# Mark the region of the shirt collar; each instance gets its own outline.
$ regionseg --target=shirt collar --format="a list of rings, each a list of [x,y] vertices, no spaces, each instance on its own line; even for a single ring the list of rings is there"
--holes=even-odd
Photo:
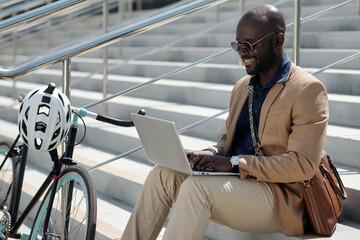
[[[270,88],[276,83],[278,83],[286,81],[286,79],[291,67],[291,60],[287,54],[285,58],[283,61],[275,74],[270,82],[269,82],[262,88]],[[250,80],[249,85],[253,85],[254,86],[258,84],[258,75],[252,75]]]

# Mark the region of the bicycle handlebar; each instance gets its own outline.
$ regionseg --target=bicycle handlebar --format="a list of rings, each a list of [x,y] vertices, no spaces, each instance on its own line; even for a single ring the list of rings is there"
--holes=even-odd
[[[134,125],[133,121],[129,120],[124,120],[118,119],[103,115],[92,112],[83,108],[80,108],[72,107],[72,111],[77,112],[81,117],[88,116],[92,117],[97,120],[119,126],[124,127],[130,127],[134,126]],[[145,113],[147,112],[143,109],[139,110],[138,114],[143,115],[147,114]]]

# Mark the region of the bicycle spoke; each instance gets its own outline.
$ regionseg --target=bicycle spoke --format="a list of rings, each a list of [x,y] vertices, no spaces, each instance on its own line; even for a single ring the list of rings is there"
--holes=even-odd
[[[94,217],[95,212],[88,212],[91,208],[90,205],[97,207],[94,204],[94,194],[88,192],[88,173],[85,177],[84,171],[87,171],[79,167],[72,167],[64,171],[66,172],[59,180],[55,197],[51,207],[52,208],[49,221],[47,232],[48,239],[56,239],[60,235],[62,238],[71,240],[74,239],[91,239],[95,234],[95,229],[93,229],[96,223],[96,219]],[[44,225],[40,219],[44,218],[48,202],[48,197],[47,202],[43,203],[39,212],[32,231],[32,235],[38,237],[30,239],[39,239],[43,234],[43,227]],[[66,202],[70,200],[70,204]],[[91,199],[88,197],[91,195]],[[94,189],[93,186],[90,188]]]

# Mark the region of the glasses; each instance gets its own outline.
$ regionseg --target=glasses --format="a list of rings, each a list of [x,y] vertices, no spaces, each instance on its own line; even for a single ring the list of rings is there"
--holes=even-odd
[[[256,41],[252,44],[246,41],[245,41],[241,43],[235,42],[237,41],[231,42],[231,46],[234,51],[240,53],[241,55],[245,55],[248,54],[253,51],[255,45],[267,37],[273,34],[277,34],[276,32],[272,32],[268,34]]]

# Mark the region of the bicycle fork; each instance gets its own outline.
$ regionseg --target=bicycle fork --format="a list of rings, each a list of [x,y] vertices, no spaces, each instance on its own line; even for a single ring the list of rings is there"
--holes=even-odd
[[[51,193],[49,200],[48,206],[52,206],[54,201],[55,195],[58,189],[57,188],[58,181],[61,176],[61,169],[64,163],[65,166],[70,165],[76,165],[72,162],[72,158],[78,126],[77,121],[74,120],[71,125],[68,138],[69,140],[66,151],[64,155],[60,161],[59,161],[57,152],[58,151],[54,150],[50,152],[51,157],[54,162],[54,167],[53,171],[55,172],[56,176],[53,183]],[[70,221],[71,206],[74,183],[70,182],[66,188],[67,189],[62,189],[64,198],[60,201],[65,201],[65,204],[60,204],[66,208],[60,209],[62,218],[63,219],[62,224],[62,231],[61,235],[68,239],[68,232]],[[49,223],[50,215],[51,215],[52,207],[48,207],[45,218],[43,231],[43,239],[47,240],[47,231]]]

